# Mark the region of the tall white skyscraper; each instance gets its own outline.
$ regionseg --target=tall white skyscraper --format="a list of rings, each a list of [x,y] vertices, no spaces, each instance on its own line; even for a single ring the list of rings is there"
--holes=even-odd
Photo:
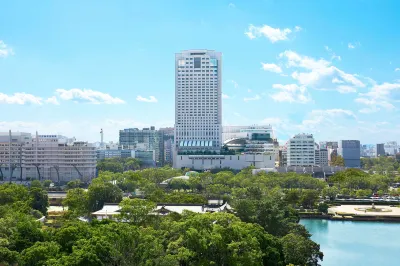
[[[175,142],[176,146],[179,151],[192,151],[219,150],[221,146],[222,122],[221,76],[222,64],[221,57],[221,53],[211,50],[186,50],[175,55]]]

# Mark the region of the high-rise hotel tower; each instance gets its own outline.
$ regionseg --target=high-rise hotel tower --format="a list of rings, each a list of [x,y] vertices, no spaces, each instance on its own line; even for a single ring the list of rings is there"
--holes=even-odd
[[[178,151],[203,151],[210,150],[219,151],[221,146],[222,122],[221,79],[221,72],[222,68],[221,53],[211,50],[186,50],[176,54],[175,60],[175,144]]]

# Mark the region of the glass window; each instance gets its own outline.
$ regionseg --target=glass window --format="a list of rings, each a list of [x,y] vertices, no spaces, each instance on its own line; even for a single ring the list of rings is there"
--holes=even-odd
[[[181,67],[185,66],[185,60],[181,59],[179,60],[178,61],[178,66]]]
[[[195,57],[194,60],[194,68],[201,68],[201,58],[199,57]]]
[[[217,59],[210,59],[210,65],[213,66],[218,66],[218,62]]]

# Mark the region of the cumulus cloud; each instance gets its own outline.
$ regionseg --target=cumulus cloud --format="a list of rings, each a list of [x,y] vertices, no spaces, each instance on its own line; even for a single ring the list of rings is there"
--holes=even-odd
[[[74,88],[69,90],[63,89],[56,89],[56,93],[60,99],[65,100],[70,100],[80,102],[84,102],[94,104],[123,104],[126,102],[121,99],[116,97],[112,97],[110,94],[92,90],[90,89],[84,89]]]
[[[59,105],[58,98],[57,100],[56,96],[51,96],[53,97],[49,97],[48,100],[47,98],[45,102],[50,104]]]
[[[229,99],[230,98],[229,95],[222,93],[222,98],[225,99]]]
[[[400,68],[395,68],[396,73],[398,71],[400,71]]]
[[[246,97],[243,99],[245,102],[252,101],[260,100],[262,98],[258,95],[253,96],[255,97]]]
[[[4,41],[0,40],[0,57],[6,57],[10,55],[13,55],[14,53],[12,48],[8,47],[9,46],[5,44]]]
[[[263,70],[272,72],[277,73],[281,73],[282,71],[281,67],[275,64],[271,63],[260,63],[262,64],[262,68]]]
[[[31,104],[42,105],[42,98],[40,97],[35,96],[31,94],[23,93],[14,93],[13,95],[9,95],[2,93],[0,93],[0,104],[20,104],[18,105]]]
[[[250,39],[254,39],[260,37],[264,37],[270,40],[271,43],[274,43],[280,41],[288,40],[288,35],[292,33],[292,30],[289,28],[284,28],[282,29],[278,28],[274,28],[268,25],[256,26],[250,24],[246,32],[245,33]],[[295,31],[300,31],[302,27],[296,26],[294,30]]]
[[[390,111],[396,108],[393,103],[400,101],[400,83],[388,83],[386,82],[382,84],[377,84],[373,85],[367,93],[360,93],[358,98],[355,99],[355,102],[367,106],[367,107],[360,109],[359,112],[364,113],[371,113],[376,112],[382,109]]]
[[[149,96],[148,98],[143,97],[139,95],[138,95],[136,99],[138,101],[151,103],[155,103],[159,101],[153,96]]]
[[[326,90],[337,90],[342,93],[355,92],[358,88],[362,88],[366,86],[358,77],[357,75],[347,73],[332,65],[331,62],[324,59],[317,59],[299,54],[291,50],[287,50],[280,54],[279,58],[286,61],[286,67],[297,69],[290,76],[297,81],[300,85],[315,89]],[[337,87],[337,83],[355,88],[349,91],[349,87]]]
[[[306,87],[297,85],[298,84],[285,84],[287,85],[279,84],[273,84],[272,88],[279,90],[279,92],[271,94],[270,95],[270,96],[274,101],[279,102],[300,103],[307,103],[311,101],[311,97],[307,91]]]
[[[234,3],[229,3],[228,6],[230,8],[235,8],[236,7]]]

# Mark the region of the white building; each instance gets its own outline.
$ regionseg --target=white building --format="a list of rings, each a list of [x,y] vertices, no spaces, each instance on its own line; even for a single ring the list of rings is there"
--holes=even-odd
[[[391,142],[387,142],[384,146],[384,149],[386,153],[386,154],[390,155],[394,155],[399,152],[399,147],[396,141],[389,141]]]
[[[222,113],[221,84],[221,72],[222,68],[221,53],[210,50],[187,50],[176,54],[175,59],[175,140],[176,150],[212,150],[219,151],[222,143],[221,135]]]
[[[187,167],[191,169],[200,170],[220,169],[225,168],[229,168],[237,170],[240,170],[247,167],[252,166],[256,168],[275,168],[275,156],[272,154],[268,155],[264,154],[239,154],[237,155],[179,155],[176,157],[175,166],[177,168]]]
[[[95,146],[86,142],[77,142],[62,136],[54,135],[37,135],[33,137],[30,133],[13,133],[0,133],[0,174],[4,180],[8,180],[12,175],[12,180],[47,179],[58,181],[59,176],[61,181],[69,181],[75,179],[89,180],[95,177],[96,171],[96,153]]]
[[[315,147],[314,149],[315,142],[312,134],[306,134],[298,134],[288,140],[287,145],[287,166],[315,166]]]

